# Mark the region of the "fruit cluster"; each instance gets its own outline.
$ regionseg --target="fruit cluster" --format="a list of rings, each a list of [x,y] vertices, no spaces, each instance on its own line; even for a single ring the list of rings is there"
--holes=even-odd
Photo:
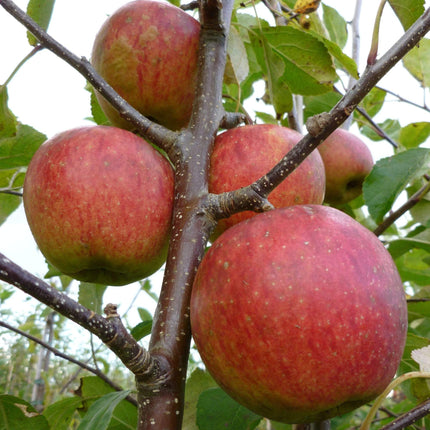
[[[395,373],[403,351],[407,324],[406,304],[401,280],[390,256],[376,236],[333,205],[339,207],[360,195],[363,180],[373,167],[372,155],[364,143],[349,132],[338,129],[268,196],[275,209],[265,214],[242,212],[219,221],[212,245],[198,268],[191,299],[191,321],[193,336],[204,363],[219,385],[242,404],[265,417],[289,423],[319,421],[354,409],[381,393]],[[82,127],[58,134],[39,148],[27,171],[24,187],[24,205],[29,225],[40,249],[50,263],[62,272],[80,280],[111,285],[124,285],[151,275],[165,262],[174,198],[174,173],[169,161],[147,142],[132,132],[127,121],[118,114],[101,95],[97,94],[100,105],[113,126]],[[145,116],[171,129],[185,128],[191,115],[196,77],[200,25],[195,19],[177,7],[149,0],[137,0],[122,7],[106,21],[96,37],[92,57],[94,67],[120,95]],[[275,125],[247,125],[223,132],[216,137],[209,170],[209,192],[217,194],[247,186],[270,170],[302,137],[297,131]]]

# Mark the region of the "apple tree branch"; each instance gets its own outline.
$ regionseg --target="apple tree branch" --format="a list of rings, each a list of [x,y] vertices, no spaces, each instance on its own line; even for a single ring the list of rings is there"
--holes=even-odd
[[[91,311],[69,297],[12,262],[0,252],[0,280],[15,286],[73,321],[97,336],[110,348],[133,373],[144,375],[152,383],[156,383],[161,375],[157,370],[156,365],[147,352],[136,342],[123,325],[114,305],[109,305],[105,310],[106,318]]]

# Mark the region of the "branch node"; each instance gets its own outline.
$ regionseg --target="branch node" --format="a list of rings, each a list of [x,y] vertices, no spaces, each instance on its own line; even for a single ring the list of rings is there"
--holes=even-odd
[[[324,129],[330,121],[331,116],[328,112],[323,112],[323,113],[315,115],[307,119],[306,124],[305,124],[308,131],[311,136],[314,137],[318,136]]]

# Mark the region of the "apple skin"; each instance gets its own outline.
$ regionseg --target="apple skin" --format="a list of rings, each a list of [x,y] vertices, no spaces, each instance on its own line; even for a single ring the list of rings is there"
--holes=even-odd
[[[38,149],[29,165],[24,184],[24,208],[31,231],[42,253],[50,263],[62,272],[78,280],[111,285],[124,285],[151,275],[163,264],[166,258],[173,204],[173,172],[169,162],[148,143],[131,132],[113,127],[93,126],[79,128],[63,132],[48,140]]]
[[[318,148],[325,166],[326,178],[326,189],[325,202],[334,205],[345,204],[359,196],[362,192],[362,185],[366,177],[372,169],[374,164],[372,155],[369,149],[363,141],[353,134],[343,129],[336,129]]]
[[[98,73],[127,101],[145,116],[171,129],[178,129],[187,125],[191,114],[197,75],[197,60],[200,26],[199,22],[178,7],[157,1],[137,0],[123,6],[107,19],[96,36],[93,48],[91,62]],[[96,93],[101,107],[114,126],[129,129],[133,126],[120,116],[116,110],[102,97]]]
[[[198,269],[192,290],[190,314],[193,337],[204,364],[218,384],[234,399],[254,412],[267,418],[286,423],[307,423],[321,421],[350,411],[373,399],[382,392],[394,376],[402,356],[407,328],[407,307],[401,280],[391,257],[376,236],[357,222],[337,209],[318,205],[302,205],[273,210],[256,216],[225,231],[206,253]]]
[[[209,191],[216,194],[241,188],[249,185],[264,175],[271,169],[304,137],[296,131],[288,128],[269,124],[258,124],[239,127],[223,132],[216,137],[209,170]],[[269,196],[269,201],[277,208],[300,204],[321,204],[324,198],[325,188],[325,175],[324,166],[318,151],[314,151],[275,190]],[[216,236],[231,226],[256,215],[253,211],[245,211],[231,216],[218,222],[215,234]]]

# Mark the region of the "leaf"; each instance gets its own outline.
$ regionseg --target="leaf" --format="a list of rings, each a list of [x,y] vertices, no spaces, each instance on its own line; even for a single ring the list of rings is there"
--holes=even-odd
[[[12,137],[0,139],[0,169],[10,169],[16,167],[24,167],[28,165],[35,152],[39,147],[47,138],[46,136],[28,125],[18,124],[16,134]]]
[[[95,376],[91,376],[87,377],[81,378],[81,384],[77,392],[83,399],[83,404],[87,406],[89,405],[89,409],[97,399],[109,393],[118,393],[104,381]],[[112,423],[109,429],[131,429],[135,430],[137,426],[137,408],[127,400],[122,400],[117,405],[113,412],[112,419]],[[118,427],[119,423],[123,423],[121,427]],[[98,430],[98,426],[93,428]]]
[[[197,423],[199,430],[224,430],[228,428],[236,430],[251,430],[255,428],[261,420],[261,416],[255,414],[239,404],[231,398],[220,388],[212,388],[203,392],[200,396],[197,405]]]
[[[13,114],[8,107],[8,94],[6,86],[1,85],[0,88],[0,143],[2,138],[10,137],[15,135],[17,123],[16,117]]]
[[[430,242],[425,241],[414,238],[402,238],[397,240],[396,240],[389,243],[388,249],[393,259],[396,259],[405,253],[414,248],[423,249],[430,253]]]
[[[77,409],[82,407],[82,399],[78,397],[70,397],[58,401],[50,405],[44,410],[43,414],[47,420],[51,429],[60,430],[69,430],[71,421]]]
[[[424,11],[424,0],[389,0],[389,3],[400,21],[404,29],[406,30],[421,16]]]
[[[286,81],[282,79],[285,67],[281,59],[272,49],[270,45],[262,35],[261,38],[251,38],[253,42],[253,46],[257,60],[262,70],[265,77],[269,98],[276,112],[280,114],[290,111],[293,106],[292,94]]]
[[[333,91],[320,95],[312,96],[308,96],[304,97],[304,103],[305,107],[304,112],[304,121],[313,116],[325,112],[329,112],[338,102],[342,97],[339,93]]]
[[[147,320],[139,323],[134,327],[131,330],[131,334],[137,342],[151,333],[153,321],[152,320]]]
[[[56,0],[30,0],[27,7],[27,13],[42,29],[47,30],[51,17],[55,1]],[[30,45],[34,46],[38,44],[38,39],[34,35],[27,31],[27,37]]]
[[[347,26],[346,22],[342,16],[337,12],[337,10],[327,5],[323,4],[323,20],[326,28],[330,36],[330,40],[337,44],[340,48],[344,47],[347,41],[348,36],[347,31]]]
[[[250,39],[258,61],[267,81],[269,96],[277,113],[282,114],[292,109],[292,93],[306,95],[322,94],[331,90],[333,82],[337,77],[333,62],[325,45],[318,38],[311,34],[291,27],[266,27],[250,31]]]
[[[244,43],[241,38],[239,33],[236,28],[232,26],[229,33],[228,46],[228,57],[224,77],[224,81],[228,84],[241,83],[249,75],[249,67],[247,53]]]
[[[388,119],[381,123],[377,125],[393,140],[397,142],[400,135],[401,126],[398,120]],[[379,141],[383,139],[380,135],[373,130],[373,129],[366,125],[360,129],[361,133],[370,139],[375,141]]]
[[[380,89],[375,86],[365,97],[360,104],[371,117],[375,116],[381,109],[385,100],[386,95],[386,91]]]
[[[416,122],[410,124],[406,126],[401,129],[399,139],[399,143],[406,148],[412,148],[416,147],[425,142],[430,135],[430,122]]]
[[[330,55],[337,60],[339,66],[347,72],[352,76],[357,79],[359,78],[358,73],[357,66],[354,60],[342,52],[339,46],[335,43],[313,32],[307,32],[313,35],[324,44],[328,51]]]
[[[92,86],[88,84],[86,88],[90,93],[90,99],[91,111],[92,117],[88,118],[86,118],[94,122],[98,125],[111,125],[110,121],[109,120],[101,108]]]
[[[430,285],[430,273],[429,262],[425,260],[428,259],[428,253],[427,251],[415,248],[404,254],[396,260],[396,265],[403,282],[408,282],[420,286],[426,286]]]
[[[21,188],[23,183],[24,177],[24,173],[19,170],[21,169],[11,169],[9,170],[0,170],[0,189],[6,190],[17,191]],[[20,196],[13,195],[4,193],[0,193],[0,225],[4,223],[10,214],[14,212],[20,205],[22,200]]]
[[[21,429],[42,430],[49,430],[49,426],[46,418],[38,413],[34,407],[24,400],[14,396],[8,395],[0,395],[0,429],[3,430]]]
[[[367,177],[363,185],[363,197],[371,215],[377,223],[381,222],[384,216],[391,208],[395,200],[408,184],[414,181],[428,171],[430,160],[430,149],[418,148],[414,148],[390,157],[379,160],[375,165],[371,172]]]
[[[428,65],[430,61],[430,39],[422,39],[418,46],[414,47],[409,53],[405,55],[403,59],[403,63],[405,67],[413,77],[419,81],[423,87],[430,87],[430,69]]]
[[[216,384],[208,372],[198,368],[196,368],[187,380],[185,392],[185,399],[184,414],[182,430],[198,430],[196,423],[196,418],[197,404],[200,394],[204,391],[210,388],[216,387]]]
[[[78,300],[80,304],[90,309],[99,314],[103,313],[102,312],[103,296],[107,286],[98,284],[91,283],[81,282],[79,286],[79,296]]]
[[[118,404],[130,394],[131,390],[122,391],[109,393],[96,400],[90,407],[79,425],[78,430],[106,430],[108,427],[113,415],[114,410]],[[123,426],[124,429],[129,428],[130,430],[134,430],[136,427],[128,426]]]

